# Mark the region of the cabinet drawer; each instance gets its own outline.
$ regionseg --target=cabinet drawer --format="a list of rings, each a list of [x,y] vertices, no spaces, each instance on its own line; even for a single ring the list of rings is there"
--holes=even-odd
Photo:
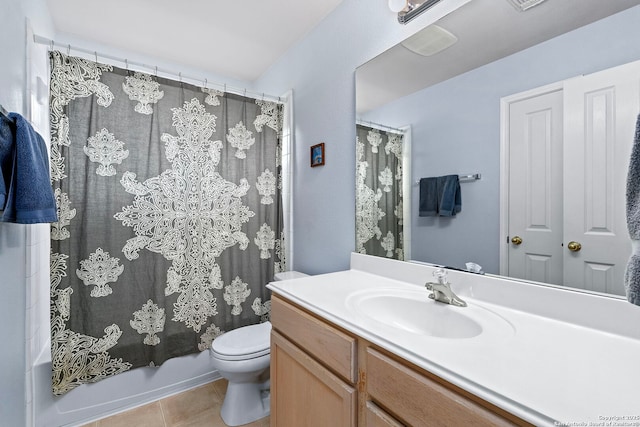
[[[366,388],[370,398],[400,419],[409,425],[416,426],[426,425],[435,426],[470,425],[477,426],[507,426],[513,424],[475,401],[454,391],[440,383],[427,377],[369,347],[366,354],[367,384]]]
[[[272,295],[271,305],[271,320],[273,327],[283,335],[319,360],[339,376],[353,384],[356,380],[356,339],[348,335],[290,304],[275,295]]]

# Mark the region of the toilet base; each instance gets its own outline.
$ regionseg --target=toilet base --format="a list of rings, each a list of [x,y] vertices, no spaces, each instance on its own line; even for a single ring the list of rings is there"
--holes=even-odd
[[[270,415],[270,403],[269,380],[264,383],[247,382],[241,383],[235,383],[229,382],[223,404],[221,410],[221,417],[225,424],[232,427],[247,424]]]

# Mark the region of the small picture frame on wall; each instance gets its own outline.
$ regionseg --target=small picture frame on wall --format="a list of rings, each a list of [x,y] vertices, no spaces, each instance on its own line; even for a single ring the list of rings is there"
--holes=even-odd
[[[310,163],[311,167],[321,166],[325,164],[325,143],[319,143],[321,144],[314,145],[310,147]]]

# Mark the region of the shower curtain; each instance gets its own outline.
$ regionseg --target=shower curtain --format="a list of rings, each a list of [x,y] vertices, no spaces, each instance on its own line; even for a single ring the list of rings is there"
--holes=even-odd
[[[105,65],[53,51],[51,55],[51,173],[57,205],[59,221],[51,226],[51,320],[52,382],[54,394],[60,395],[84,383],[90,383],[141,366],[158,366],[168,359],[208,349],[214,337],[235,328],[268,320],[271,296],[265,286],[276,272],[285,270],[281,185],[280,145],[282,126],[282,106],[277,103],[240,96]]]
[[[356,251],[360,253],[404,260],[403,244],[402,152],[403,146],[403,134],[385,131],[357,124],[356,132]]]

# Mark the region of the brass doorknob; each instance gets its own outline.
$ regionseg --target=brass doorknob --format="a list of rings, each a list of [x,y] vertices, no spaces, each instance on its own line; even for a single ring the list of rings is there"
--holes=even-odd
[[[576,252],[581,250],[581,244],[578,242],[572,241],[568,243],[568,246],[567,246],[570,251]]]
[[[518,236],[514,236],[511,240],[511,242],[515,245],[519,245],[523,242],[522,238]]]

